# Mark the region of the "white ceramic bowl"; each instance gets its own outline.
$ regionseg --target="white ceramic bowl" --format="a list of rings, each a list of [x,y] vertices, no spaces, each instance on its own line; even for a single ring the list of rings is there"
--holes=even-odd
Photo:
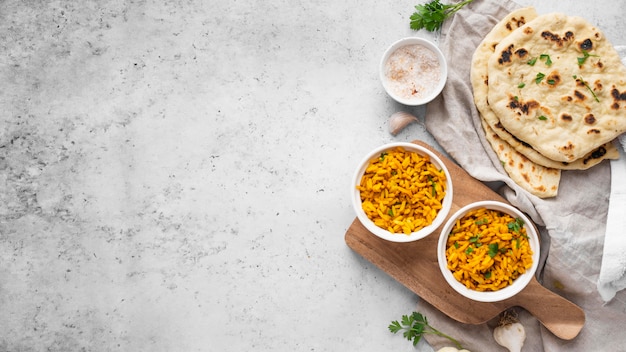
[[[364,157],[360,163],[355,173],[351,184],[352,188],[352,201],[354,209],[360,222],[371,232],[375,235],[386,240],[394,242],[409,242],[421,239],[427,236],[442,225],[450,210],[452,204],[453,192],[453,187],[450,175],[444,163],[433,153],[429,150],[423,147],[413,143],[403,142],[396,142],[383,145],[373,150]],[[439,169],[443,170],[446,176],[446,194],[443,200],[442,206],[433,222],[429,225],[409,235],[401,233],[392,233],[376,225],[368,217],[362,207],[360,192],[357,188],[367,167],[372,159],[379,157],[384,152],[397,147],[402,147],[407,151],[415,152],[421,155],[428,155],[432,164]]]
[[[495,302],[504,300],[514,296],[525,288],[534,276],[539,264],[539,256],[540,252],[539,237],[535,227],[527,216],[517,209],[505,203],[493,201],[479,201],[468,205],[460,209],[449,218],[442,230],[439,238],[437,251],[439,267],[447,283],[456,291],[462,295],[473,300],[483,302]],[[529,243],[533,252],[532,257],[533,262],[532,267],[506,287],[497,291],[481,291],[471,290],[455,279],[451,271],[447,268],[446,247],[448,236],[454,226],[456,220],[464,216],[470,211],[478,208],[484,208],[498,210],[508,214],[515,218],[521,218],[524,222],[524,226],[529,239]]]
[[[433,43],[429,40],[417,37],[408,37],[399,40],[392,44],[385,52],[380,63],[379,73],[382,84],[385,90],[393,99],[402,104],[410,106],[414,106],[423,105],[431,101],[440,94],[447,80],[447,62],[440,49]],[[392,87],[390,80],[387,76],[386,64],[392,54],[398,49],[410,45],[420,45],[435,53],[438,59],[440,68],[439,75],[439,82],[426,84],[432,87],[428,94],[418,97],[410,97],[412,98],[403,97],[396,93]]]

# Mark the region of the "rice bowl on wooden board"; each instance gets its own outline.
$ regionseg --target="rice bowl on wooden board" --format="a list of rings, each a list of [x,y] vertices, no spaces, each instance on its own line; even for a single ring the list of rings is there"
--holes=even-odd
[[[480,201],[466,205],[461,208],[448,219],[441,232],[438,243],[437,250],[438,261],[440,269],[447,283],[456,291],[460,294],[475,301],[486,302],[495,302],[507,299],[515,295],[524,289],[533,278],[538,267],[540,250],[539,245],[539,236],[537,231],[531,220],[524,214],[514,207],[505,203],[493,201]],[[468,214],[477,209],[484,209],[495,210],[509,215],[516,220],[518,228],[513,230],[516,231],[523,228],[530,247],[532,259],[532,265],[507,285],[499,289],[480,291],[475,289],[469,288],[455,277],[452,271],[449,267],[447,251],[448,245],[448,238],[454,227],[463,218]],[[483,249],[493,250],[491,244],[497,242],[493,241],[484,244]],[[483,228],[474,235],[478,237],[487,230]],[[512,249],[500,244],[500,249],[516,251]],[[495,259],[487,256],[479,259],[486,261]],[[481,271],[476,268],[475,273],[479,274]],[[503,243],[499,239],[497,243]]]
[[[351,194],[353,206],[358,218],[368,230],[377,236],[393,242],[411,242],[425,237],[438,228],[444,221],[452,207],[453,189],[452,182],[445,164],[431,151],[413,143],[399,142],[386,144],[375,149],[367,154],[359,164],[353,178]],[[376,184],[362,184],[367,170],[378,166],[372,164],[395,150],[401,150],[426,159],[422,163],[432,164],[432,169],[417,170],[420,166],[409,165],[410,160],[406,160],[402,166],[394,160],[395,165],[386,165],[390,169],[377,171],[381,176]],[[398,221],[406,221],[406,217],[410,214],[415,217],[414,221],[418,221],[425,208],[429,208],[427,212],[435,211],[434,216],[430,216],[427,222],[417,229],[407,233],[403,231],[394,231],[377,223],[369,215],[368,203],[373,203],[376,208],[373,212],[392,223]],[[363,198],[362,189],[365,194],[367,186],[380,194],[369,193],[368,197],[377,197],[377,200]],[[441,196],[439,206],[431,205],[430,201]],[[435,182],[434,173],[444,176],[441,181]],[[404,207],[399,213],[394,207]],[[383,191],[386,195],[385,199],[380,198]],[[397,176],[403,176],[401,180],[397,180]],[[417,181],[420,176],[422,181]],[[399,184],[405,181],[405,185]]]

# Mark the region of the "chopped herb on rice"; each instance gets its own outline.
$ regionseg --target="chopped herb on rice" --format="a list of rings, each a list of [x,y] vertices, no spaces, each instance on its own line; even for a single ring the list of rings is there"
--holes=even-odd
[[[452,272],[454,277],[468,288],[478,291],[496,291],[509,285],[532,266],[532,253],[523,220],[511,216],[500,211],[482,208],[473,210],[458,220],[452,229],[447,241],[446,255],[448,267]]]

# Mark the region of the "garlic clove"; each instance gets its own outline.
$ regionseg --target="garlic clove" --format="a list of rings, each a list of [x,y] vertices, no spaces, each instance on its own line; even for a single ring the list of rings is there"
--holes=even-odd
[[[500,325],[494,329],[493,336],[497,343],[502,346],[507,348],[511,352],[521,352],[526,336],[525,330],[522,324],[518,321],[516,316],[513,316],[511,312],[505,312],[501,318]]]
[[[465,349],[460,350],[454,347],[444,347],[440,349],[436,352],[471,352]]]
[[[391,134],[395,136],[407,126],[412,123],[418,121],[417,117],[407,112],[400,111],[391,115],[389,119],[389,130]]]

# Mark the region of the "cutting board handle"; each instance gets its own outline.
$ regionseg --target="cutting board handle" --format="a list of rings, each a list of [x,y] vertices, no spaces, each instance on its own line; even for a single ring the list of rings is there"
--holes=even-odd
[[[585,323],[585,313],[581,308],[566,299],[544,287],[534,278],[518,295],[514,297],[515,303],[528,311],[544,325],[548,330],[561,339],[570,340],[578,335]]]

